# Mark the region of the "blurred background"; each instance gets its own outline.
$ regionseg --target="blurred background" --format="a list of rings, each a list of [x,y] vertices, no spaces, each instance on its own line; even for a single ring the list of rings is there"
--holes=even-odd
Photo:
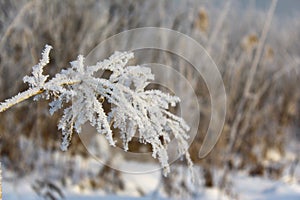
[[[63,152],[59,149],[61,134],[57,129],[57,123],[61,112],[50,116],[47,101],[35,102],[28,100],[0,114],[0,159],[2,166],[2,184],[4,199],[42,199],[97,199],[101,198],[122,199],[140,198],[151,199],[300,199],[300,42],[300,0],[252,0],[206,1],[188,0],[184,1],[174,0],[151,1],[123,0],[82,1],[78,0],[0,0],[0,102],[26,89],[27,85],[22,82],[23,77],[31,73],[31,67],[39,61],[41,52],[45,44],[53,45],[53,50],[50,55],[50,63],[46,70],[52,77],[63,68],[69,67],[69,62],[75,60],[79,54],[86,55],[102,41],[120,32],[135,28],[148,26],[169,28],[185,34],[194,39],[206,49],[218,67],[223,79],[227,96],[227,114],[221,137],[212,152],[205,159],[199,159],[198,154],[210,120],[210,97],[204,80],[195,76],[191,67],[183,68],[184,62],[175,58],[174,55],[152,52],[156,61],[168,60],[168,64],[178,66],[178,70],[189,80],[195,89],[201,109],[198,133],[190,148],[190,152],[194,165],[194,183],[186,176],[186,163],[181,161],[173,163],[169,177],[162,177],[160,170],[154,173],[135,175],[121,172],[100,164],[89,154],[77,135],[73,135],[72,144],[67,152]],[[100,140],[94,147],[107,162],[123,165],[138,165],[145,168],[158,164],[154,159],[143,159],[125,162],[125,157],[109,150]],[[131,143],[130,151],[141,152],[146,149],[138,143]],[[192,106],[186,106],[182,108],[193,112]],[[184,101],[182,105],[188,105],[193,102]],[[173,80],[168,80],[172,84],[180,84]]]

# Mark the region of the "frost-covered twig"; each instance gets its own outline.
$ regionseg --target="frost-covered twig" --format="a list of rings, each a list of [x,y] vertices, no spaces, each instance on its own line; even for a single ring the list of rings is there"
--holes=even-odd
[[[41,89],[37,88],[31,88],[27,90],[23,92],[22,92],[15,96],[9,99],[5,100],[5,102],[1,103],[0,106],[0,112],[4,112],[5,111],[9,108],[29,98],[42,93],[43,91]]]
[[[46,87],[47,89],[51,83],[52,85],[52,82],[48,83],[45,83],[48,77],[42,74],[43,70],[43,67],[47,65],[49,62],[49,54],[52,47],[48,45],[47,44],[44,51],[42,54],[42,59],[41,59],[39,64],[34,66],[33,69],[32,76],[25,76],[23,80],[29,83],[30,87],[29,89],[23,92],[22,92],[15,96],[9,99],[5,100],[5,102],[1,103],[0,104],[0,112],[4,112],[5,111],[9,108],[19,103],[39,94],[43,93]],[[67,82],[62,82],[59,84],[63,85],[67,85],[74,84],[74,81],[65,81]]]
[[[119,130],[125,151],[128,151],[128,144],[137,134],[141,143],[146,143],[152,145],[152,156],[160,161],[166,175],[169,171],[167,148],[173,134],[178,146],[178,151],[180,155],[185,156],[189,165],[192,166],[187,143],[189,127],[183,119],[173,114],[169,110],[170,107],[174,107],[180,100],[178,97],[163,93],[159,90],[145,90],[149,80],[153,80],[154,76],[149,68],[138,66],[126,66],[129,60],[134,57],[133,53],[125,52],[115,52],[110,58],[91,66],[84,66],[84,57],[80,55],[76,61],[71,62],[71,67],[62,71],[49,80],[47,75],[43,75],[43,69],[49,62],[49,54],[52,47],[47,44],[38,65],[33,67],[33,71],[31,76],[25,76],[23,81],[29,84],[29,89],[11,98],[0,104],[0,113],[14,105],[31,97],[35,96],[35,101],[40,98],[51,99],[50,106],[50,115],[63,107],[68,103],[59,122],[58,127],[62,132],[63,138],[61,147],[63,151],[68,149],[74,129],[77,133],[80,133],[82,124],[89,123],[96,128],[98,133],[105,135],[110,145],[114,146],[115,143],[111,126]],[[104,71],[107,70],[112,73],[108,79],[100,78],[93,75],[100,70]],[[105,101],[111,104],[111,109],[109,113],[105,112],[102,104]]]

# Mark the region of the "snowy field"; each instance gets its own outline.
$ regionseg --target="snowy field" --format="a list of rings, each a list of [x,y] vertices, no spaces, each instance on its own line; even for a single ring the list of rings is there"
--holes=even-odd
[[[251,177],[244,173],[240,172],[232,176],[232,192],[237,199],[250,200],[296,200],[300,199],[300,180],[292,179],[287,176],[277,181],[276,181],[261,177]],[[143,200],[152,199],[168,199],[160,192],[155,192],[159,186],[159,172],[138,175],[128,174],[123,174],[126,186],[125,190],[116,194],[108,194],[103,191],[95,191],[87,189],[81,191],[78,186],[68,187],[67,189],[63,189],[65,199],[70,200],[79,200],[114,199],[118,200],[139,199]],[[17,182],[6,180],[3,183],[3,199],[8,200],[36,200],[40,199],[32,189],[32,177],[26,177]],[[205,188],[201,187],[199,193],[195,199],[212,200],[220,200],[232,199],[216,188]],[[139,191],[145,192],[145,197],[139,197]],[[297,170],[299,171],[299,166]]]

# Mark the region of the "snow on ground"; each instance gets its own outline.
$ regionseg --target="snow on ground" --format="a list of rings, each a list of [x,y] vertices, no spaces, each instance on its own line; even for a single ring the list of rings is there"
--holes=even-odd
[[[245,174],[240,173],[232,178],[233,180],[234,189],[238,193],[239,199],[248,200],[285,200],[300,200],[300,183],[293,183],[289,184],[284,182],[283,180],[277,181],[272,180],[260,177],[250,177]]]
[[[244,173],[240,172],[232,176],[233,184],[232,189],[239,199],[248,200],[300,200],[300,182],[286,183],[283,179],[276,181],[261,177],[251,177]],[[107,194],[103,191],[90,191],[80,192],[73,188],[66,188],[65,194],[66,200],[90,200],[107,199],[111,200],[144,199],[153,199],[154,195],[153,191],[159,186],[159,172],[153,172],[155,173],[139,174],[123,174],[125,182],[125,191],[116,195],[111,195]],[[31,180],[30,176],[23,178],[17,182],[13,182],[8,180],[3,180],[3,200],[38,200],[38,197],[31,188]],[[197,199],[204,200],[231,199],[228,197],[222,196],[220,190],[213,188],[210,189],[206,188],[201,190],[201,194]],[[138,197],[138,191],[142,191],[147,194],[145,198]],[[167,199],[162,197],[162,195],[158,194],[156,199]]]

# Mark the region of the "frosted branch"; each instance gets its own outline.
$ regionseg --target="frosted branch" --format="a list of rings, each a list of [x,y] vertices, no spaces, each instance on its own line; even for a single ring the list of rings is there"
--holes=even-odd
[[[128,151],[128,144],[137,133],[142,143],[149,143],[152,147],[152,156],[158,159],[164,169],[165,176],[169,171],[167,146],[170,141],[171,135],[173,135],[178,145],[178,151],[181,155],[185,156],[188,163],[191,167],[192,163],[188,151],[188,143],[187,143],[189,127],[184,120],[168,111],[170,107],[174,107],[180,100],[178,97],[169,95],[157,90],[145,90],[149,80],[153,80],[154,76],[149,68],[138,66],[126,66],[129,60],[133,58],[133,53],[123,52],[116,52],[107,59],[92,66],[84,66],[84,56],[79,55],[77,60],[71,62],[71,67],[63,70],[50,79],[48,75],[43,75],[43,69],[49,62],[49,56],[52,46],[46,45],[39,63],[33,67],[33,71],[31,76],[25,76],[23,81],[29,84],[29,89],[11,98],[0,104],[0,113],[13,106],[35,95],[35,99],[43,98],[53,100],[49,103],[51,115],[58,110],[64,109],[63,115],[60,120],[58,126],[62,133],[62,140],[61,149],[66,151],[70,144],[73,132],[80,133],[82,124],[89,123],[94,126],[99,134],[105,135],[110,145],[114,146],[115,143],[111,126],[119,130],[125,151]],[[93,76],[99,70],[103,71],[107,70],[111,71],[110,77],[106,79]],[[103,108],[103,101],[109,102],[112,106],[111,112],[106,113]],[[67,102],[70,107],[64,108]],[[104,99],[99,100],[99,96]]]

